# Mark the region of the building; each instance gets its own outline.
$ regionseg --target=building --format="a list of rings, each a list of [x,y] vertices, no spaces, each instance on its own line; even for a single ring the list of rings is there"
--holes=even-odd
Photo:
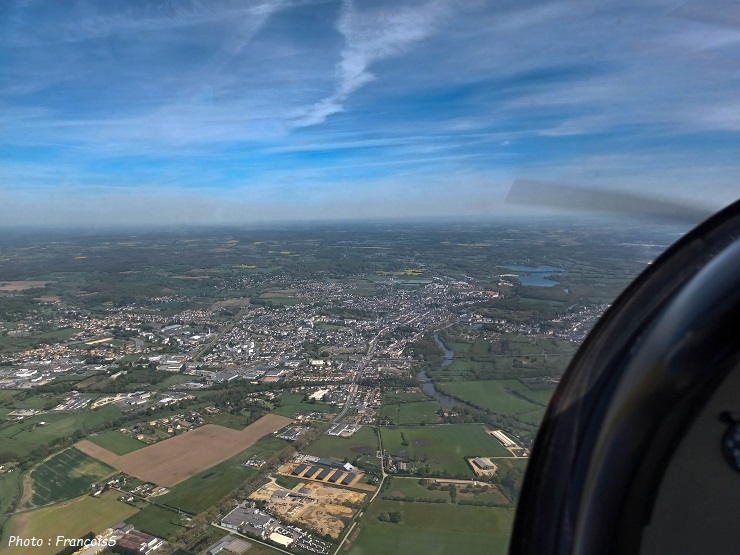
[[[277,532],[274,532],[269,535],[270,540],[283,546],[284,547],[289,547],[294,541],[293,537],[286,536]]]
[[[482,470],[496,470],[496,466],[489,458],[477,457],[472,459],[473,464]]]
[[[113,535],[116,539],[116,545],[147,555],[160,547],[165,543],[163,539],[151,535],[137,530],[131,525],[121,524],[116,526],[116,531]]]
[[[243,533],[248,533],[265,539],[270,535],[275,527],[279,526],[279,521],[265,512],[255,508],[249,508],[241,506],[237,507],[221,519],[221,524],[224,528],[236,530]]]
[[[491,433],[499,440],[499,441],[504,447],[508,448],[517,447],[516,443],[509,438],[502,430],[496,430]]]
[[[212,379],[215,383],[229,382],[240,377],[238,373],[234,372],[226,371],[220,371],[213,374]]]
[[[349,472],[354,470],[354,466],[350,463],[346,462],[335,461],[330,459],[324,458],[320,458],[317,462],[322,465],[332,468],[337,468],[342,469]]]

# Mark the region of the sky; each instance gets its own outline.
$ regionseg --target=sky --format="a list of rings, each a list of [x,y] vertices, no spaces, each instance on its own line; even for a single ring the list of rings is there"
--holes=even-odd
[[[239,224],[280,220],[425,219],[448,217],[497,218],[521,209],[504,202],[514,180],[531,180],[648,195],[715,209],[740,197],[740,3],[728,0],[510,1],[478,0],[300,0],[106,1],[6,0],[0,3],[0,225]]]

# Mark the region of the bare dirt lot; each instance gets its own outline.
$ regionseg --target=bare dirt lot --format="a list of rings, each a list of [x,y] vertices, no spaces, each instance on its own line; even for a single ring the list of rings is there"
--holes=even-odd
[[[293,490],[288,490],[271,481],[252,494],[249,499],[264,501],[267,509],[286,520],[306,527],[321,535],[329,534],[334,538],[338,537],[353,515],[365,500],[366,494],[333,487],[314,482],[298,484]]]
[[[214,425],[208,424],[186,433],[160,442],[125,455],[117,455],[86,440],[79,441],[75,446],[82,451],[124,472],[142,480],[170,487],[237,454],[255,443],[264,436],[278,430],[291,423],[292,419],[272,414],[268,414],[241,431]]]
[[[46,281],[0,281],[0,291],[21,291],[29,289],[45,287],[48,284],[54,282]]]

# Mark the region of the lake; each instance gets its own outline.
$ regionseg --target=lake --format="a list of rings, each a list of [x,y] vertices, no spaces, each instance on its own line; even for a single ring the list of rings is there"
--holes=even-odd
[[[559,283],[551,276],[563,272],[563,268],[545,265],[541,265],[536,267],[528,266],[510,265],[512,266],[501,266],[504,268],[516,272],[522,272],[517,279],[525,286],[551,287]]]

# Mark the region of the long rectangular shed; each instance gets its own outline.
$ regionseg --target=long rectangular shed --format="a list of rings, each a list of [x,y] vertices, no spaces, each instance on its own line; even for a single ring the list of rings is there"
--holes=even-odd
[[[315,474],[316,474],[320,471],[321,467],[317,466],[313,466],[305,473],[304,477],[309,478],[313,478]]]
[[[357,475],[354,473],[349,473],[341,482],[341,484],[345,485],[349,485],[356,477]]]
[[[335,484],[344,473],[343,471],[339,470],[335,471],[328,481]]]
[[[326,478],[333,470],[331,469],[325,468],[327,469],[323,469],[321,473],[315,478],[318,480],[322,480]]]
[[[294,469],[291,474],[297,476],[301,474],[307,467],[307,465],[305,464],[301,464]]]

